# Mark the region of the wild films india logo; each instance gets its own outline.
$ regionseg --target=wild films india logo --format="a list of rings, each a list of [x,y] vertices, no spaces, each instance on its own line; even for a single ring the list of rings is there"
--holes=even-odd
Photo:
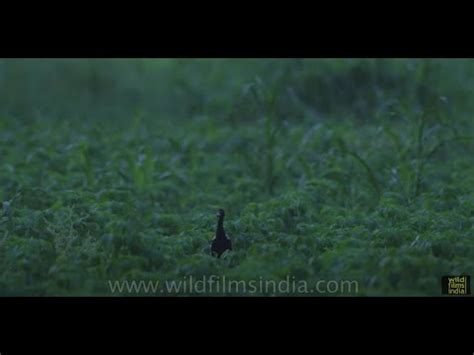
[[[442,293],[448,295],[454,295],[461,296],[470,294],[470,276],[466,275],[460,276],[442,276]]]

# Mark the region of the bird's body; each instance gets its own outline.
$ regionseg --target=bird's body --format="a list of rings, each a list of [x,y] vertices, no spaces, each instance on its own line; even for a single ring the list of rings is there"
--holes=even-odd
[[[230,239],[226,234],[223,225],[224,217],[225,215],[224,210],[220,209],[217,214],[218,220],[216,231],[216,234],[214,238],[211,243],[211,255],[215,255],[219,258],[226,250],[232,250],[232,243]]]

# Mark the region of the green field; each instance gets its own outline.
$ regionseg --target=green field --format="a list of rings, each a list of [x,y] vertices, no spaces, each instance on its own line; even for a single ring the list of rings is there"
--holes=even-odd
[[[0,199],[3,203],[0,222],[0,295],[64,296],[81,295],[151,295],[146,292],[111,292],[109,281],[198,279],[213,276],[237,281],[294,279],[313,285],[319,280],[357,280],[359,296],[441,296],[441,275],[474,275],[474,60],[346,60],[191,60],[0,60]],[[225,227],[235,247],[218,259],[209,255],[209,242],[214,236],[217,208],[226,210]],[[259,291],[251,295],[307,295],[302,293],[269,291]],[[203,292],[208,295],[250,295],[239,291]],[[196,295],[187,289],[170,295]]]

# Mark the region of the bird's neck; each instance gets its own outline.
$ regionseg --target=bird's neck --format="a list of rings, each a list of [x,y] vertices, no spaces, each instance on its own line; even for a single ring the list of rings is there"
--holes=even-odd
[[[221,239],[225,238],[225,231],[223,225],[223,217],[219,217],[219,218],[216,230],[216,237],[217,239]]]

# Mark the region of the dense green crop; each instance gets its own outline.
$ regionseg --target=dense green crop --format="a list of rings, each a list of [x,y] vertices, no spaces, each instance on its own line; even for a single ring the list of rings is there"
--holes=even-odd
[[[288,277],[313,284],[320,280],[358,280],[358,295],[441,295],[441,275],[474,274],[474,133],[472,119],[474,61],[448,60],[41,60],[4,60],[0,62],[0,139],[0,198],[3,202],[0,223],[0,295],[112,295],[109,280],[180,280],[214,275],[232,280],[283,280]],[[215,227],[217,207],[226,209],[226,231],[232,237],[234,250],[215,260],[207,252]],[[204,292],[208,294],[247,294],[243,292]],[[262,291],[257,294],[295,294]],[[172,294],[196,294],[187,290]]]

